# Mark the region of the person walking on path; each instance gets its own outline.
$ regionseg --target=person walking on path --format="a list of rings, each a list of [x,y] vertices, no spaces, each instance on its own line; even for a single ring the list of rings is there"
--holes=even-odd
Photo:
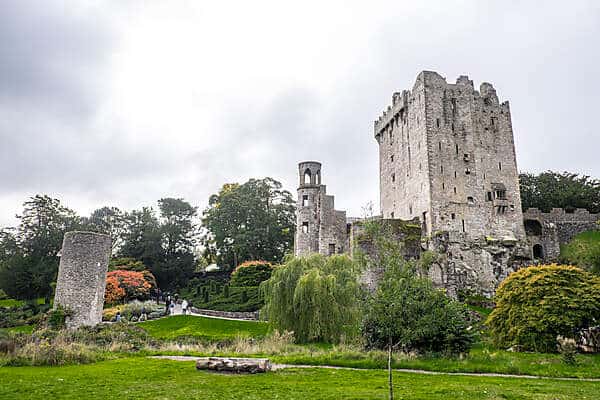
[[[182,314],[185,315],[187,314],[188,303],[187,300],[184,299],[182,302],[181,307],[182,305]]]
[[[169,315],[171,302],[171,297],[169,296],[167,296],[165,300],[165,313]]]
[[[175,303],[174,301],[170,301],[169,308],[169,315],[174,315],[175,309]]]

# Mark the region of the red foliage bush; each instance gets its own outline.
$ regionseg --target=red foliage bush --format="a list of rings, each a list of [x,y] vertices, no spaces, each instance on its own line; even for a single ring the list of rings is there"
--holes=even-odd
[[[135,271],[119,270],[108,272],[105,295],[105,301],[108,303],[114,303],[122,301],[126,301],[136,299],[143,300],[149,298],[151,291],[156,285],[156,281],[153,275],[148,271],[139,272]]]

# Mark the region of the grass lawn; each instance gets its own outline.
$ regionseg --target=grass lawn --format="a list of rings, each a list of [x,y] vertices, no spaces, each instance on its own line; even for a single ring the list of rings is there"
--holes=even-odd
[[[25,304],[25,302],[21,300],[9,299],[2,299],[4,300],[0,300],[0,307],[17,307],[21,306]],[[45,302],[44,298],[38,298],[36,303],[40,305],[45,303]]]
[[[563,362],[560,355],[556,354],[530,353],[520,353],[489,349],[480,345],[472,349],[468,357],[462,359],[456,358],[436,357],[396,358],[393,364],[394,368],[411,369],[420,369],[429,371],[491,373],[562,377],[600,378],[600,354],[577,356],[577,365],[568,365]],[[386,368],[387,360],[384,353],[364,352],[340,352],[330,351],[301,354],[279,355],[270,357],[276,362],[289,364],[324,365],[329,365],[362,368]]]
[[[281,399],[385,399],[387,394],[387,376],[385,371],[366,370],[362,371],[319,369],[289,369],[258,375],[229,375],[196,371],[193,362],[180,362],[136,357],[106,361],[88,365],[57,367],[0,367],[0,399],[106,399]],[[587,382],[481,377],[427,375],[403,373],[394,373],[396,399],[537,399],[597,399],[600,392],[600,382]]]
[[[231,339],[238,337],[252,337],[257,338],[264,337],[268,331],[268,324],[264,322],[250,321],[239,321],[213,318],[194,316],[179,315],[143,322],[137,325],[147,331],[149,335],[157,339],[165,339],[170,340],[190,337],[215,341]]]
[[[29,334],[32,333],[34,326],[32,325],[21,325],[23,326],[19,326],[7,328],[0,328],[0,332],[8,332],[21,333],[25,333]]]

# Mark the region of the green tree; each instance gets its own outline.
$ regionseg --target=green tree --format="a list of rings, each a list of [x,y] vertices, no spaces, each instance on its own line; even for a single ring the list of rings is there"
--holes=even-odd
[[[600,320],[600,278],[579,268],[554,264],[524,268],[513,273],[501,283],[496,292],[496,306],[486,321],[495,344],[502,347],[516,346],[520,349],[544,352],[555,352],[557,348],[557,336],[574,338],[578,331],[584,328],[597,325]]]
[[[435,258],[433,253],[425,253],[425,257],[418,262],[406,262],[401,245],[396,238],[392,224],[371,218],[367,218],[363,225],[364,230],[359,239],[362,243],[368,242],[370,250],[367,254],[356,249],[357,259],[362,268],[384,272],[376,290],[367,299],[362,329],[368,347],[387,349],[388,355],[388,374],[389,398],[393,400],[392,363],[392,350],[398,348],[407,351],[413,350],[429,352],[460,353],[468,351],[474,338],[468,327],[468,312],[465,306],[448,298],[442,291],[434,289],[430,280],[418,276],[418,269],[426,268]]]
[[[585,175],[581,176],[579,174],[566,172],[560,173],[551,171],[547,171],[537,175],[529,173],[523,173],[519,174],[521,198],[523,210],[534,207],[548,213],[553,207],[560,208],[570,209],[577,208],[583,208],[595,213],[600,212],[600,180],[591,178]]]
[[[118,251],[119,257],[126,257],[135,259],[140,261],[149,268],[156,278],[160,287],[165,287],[169,283],[167,278],[160,273],[165,259],[165,254],[162,245],[162,239],[159,221],[153,209],[149,207],[145,207],[140,210],[135,210],[127,214],[125,219],[126,223],[126,227],[122,236],[122,244]]]
[[[225,184],[218,193],[210,196],[208,208],[203,212],[203,225],[206,230],[203,239],[208,259],[214,257],[219,265],[232,268],[247,260],[262,260],[279,263],[293,245],[295,224],[294,201],[290,192],[283,190],[281,183],[271,178],[251,179],[243,184]]]
[[[588,231],[577,235],[567,244],[561,246],[560,258],[561,262],[576,266],[594,273],[600,275],[600,231]]]
[[[23,213],[19,216],[18,240],[25,253],[35,258],[51,258],[56,257],[62,246],[63,237],[66,232],[81,228],[81,219],[77,216],[75,212],[63,206],[58,199],[52,198],[46,195],[37,195],[27,200],[23,205],[24,207]]]
[[[117,207],[103,207],[93,211],[89,217],[84,219],[83,224],[85,225],[85,229],[90,231],[107,234],[111,236],[112,242],[113,254],[119,248],[122,243],[123,237],[127,227],[127,215]]]
[[[317,341],[338,342],[342,335],[354,336],[357,332],[360,313],[360,302],[361,294],[358,282],[359,271],[355,263],[348,256],[340,255],[328,257],[316,254],[305,258],[291,258],[284,264],[275,268],[270,279],[262,283],[260,287],[265,300],[263,311],[269,321],[280,331],[293,331],[297,341],[302,342]]]
[[[36,195],[24,202],[22,215],[18,216],[19,222],[18,228],[12,231],[4,230],[0,236],[0,287],[14,298],[25,299],[34,299],[38,297],[44,297],[48,302],[52,294],[52,284],[56,277],[59,259],[58,254],[62,246],[63,237],[65,232],[81,228],[81,219],[71,210],[63,206],[58,199],[54,199],[45,195]]]

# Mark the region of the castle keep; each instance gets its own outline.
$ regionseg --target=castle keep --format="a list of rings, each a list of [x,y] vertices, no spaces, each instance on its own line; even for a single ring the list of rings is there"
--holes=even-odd
[[[437,231],[457,232],[465,239],[472,240],[486,236],[524,240],[524,231],[509,102],[500,103],[492,85],[484,82],[478,91],[474,90],[473,82],[463,75],[454,84],[448,84],[444,78],[434,72],[421,72],[412,90],[393,94],[392,104],[374,124],[375,138],[379,145],[381,211],[384,217],[407,219],[419,217],[428,236]]]
[[[374,123],[374,136],[379,148],[380,194],[381,219],[420,225],[420,251],[431,250],[440,255],[428,272],[435,285],[446,288],[452,296],[464,291],[492,295],[497,285],[509,274],[523,265],[537,260],[554,261],[559,254],[559,246],[580,232],[597,228],[598,216],[582,210],[569,214],[559,209],[547,214],[532,209],[522,213],[518,173],[509,102],[500,102],[492,83],[482,83],[477,91],[468,76],[460,76],[455,83],[449,83],[436,72],[422,71],[411,89],[393,93],[392,103]],[[354,232],[360,229],[355,219],[346,219],[345,212],[335,210],[333,196],[327,195],[321,181],[321,163],[304,162],[299,165],[300,184],[298,191],[297,226],[295,254],[352,252]],[[407,255],[417,258],[419,251],[411,251]]]

